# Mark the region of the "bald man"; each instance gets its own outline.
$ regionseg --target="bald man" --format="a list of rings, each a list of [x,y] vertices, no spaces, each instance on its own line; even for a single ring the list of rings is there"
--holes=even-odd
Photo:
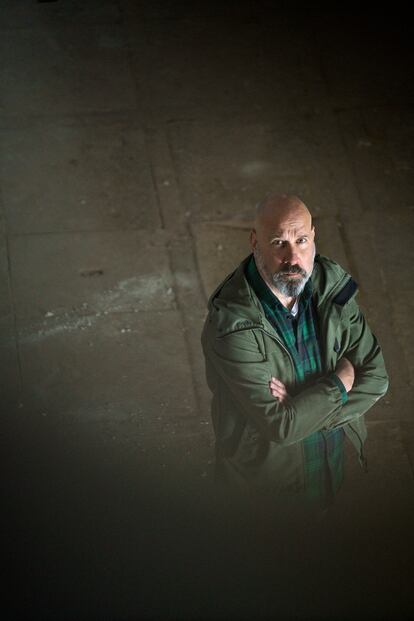
[[[257,207],[254,225],[250,235],[252,253],[219,285],[210,298],[202,339],[208,385],[213,393],[212,416],[216,438],[216,478],[227,490],[251,497],[299,497],[311,506],[328,507],[341,486],[343,478],[344,437],[348,437],[356,449],[362,466],[366,463],[363,448],[366,437],[364,414],[387,391],[388,379],[381,350],[356,302],[357,284],[336,262],[315,253],[315,230],[309,210],[297,196],[269,194]]]

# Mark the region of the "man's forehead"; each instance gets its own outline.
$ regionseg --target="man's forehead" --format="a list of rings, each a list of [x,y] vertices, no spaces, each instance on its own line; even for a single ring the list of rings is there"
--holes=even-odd
[[[312,229],[312,225],[310,217],[308,222],[303,222],[303,219],[299,220],[291,220],[287,222],[269,224],[268,226],[265,226],[265,230],[268,235],[272,237],[281,237],[287,235],[298,235],[310,233]]]
[[[299,226],[294,226],[294,225],[266,231],[270,237],[283,237],[286,235],[305,235],[312,230],[312,226],[305,226],[302,224]]]

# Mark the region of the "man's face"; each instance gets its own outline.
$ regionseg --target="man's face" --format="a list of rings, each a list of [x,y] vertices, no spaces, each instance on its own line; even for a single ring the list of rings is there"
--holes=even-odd
[[[257,266],[267,282],[275,287],[284,297],[296,297],[303,289],[312,272],[315,254],[314,238],[315,234],[310,215],[302,210],[297,209],[282,217],[268,217],[262,221],[259,228],[251,232],[251,242]]]

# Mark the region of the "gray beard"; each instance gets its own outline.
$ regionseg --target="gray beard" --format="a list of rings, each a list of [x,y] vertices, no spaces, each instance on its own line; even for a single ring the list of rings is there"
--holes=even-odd
[[[299,296],[302,292],[306,284],[310,277],[310,274],[306,274],[306,276],[290,278],[289,279],[289,275],[277,273],[272,275],[271,282],[280,293],[285,297],[295,297]]]
[[[255,248],[254,255],[255,261],[259,271],[268,283],[274,286],[280,293],[283,297],[295,298],[299,296],[312,274],[312,270],[308,273],[302,270],[303,274],[300,278],[296,277],[289,278],[289,274],[285,274],[278,272],[272,274],[267,271],[264,265],[261,254],[258,248]]]

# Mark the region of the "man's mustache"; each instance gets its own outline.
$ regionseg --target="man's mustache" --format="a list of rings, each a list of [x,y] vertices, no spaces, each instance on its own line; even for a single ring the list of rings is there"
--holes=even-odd
[[[305,277],[307,275],[306,271],[301,268],[297,265],[289,265],[291,266],[284,267],[279,273],[279,274],[284,275],[295,274],[299,274]]]

